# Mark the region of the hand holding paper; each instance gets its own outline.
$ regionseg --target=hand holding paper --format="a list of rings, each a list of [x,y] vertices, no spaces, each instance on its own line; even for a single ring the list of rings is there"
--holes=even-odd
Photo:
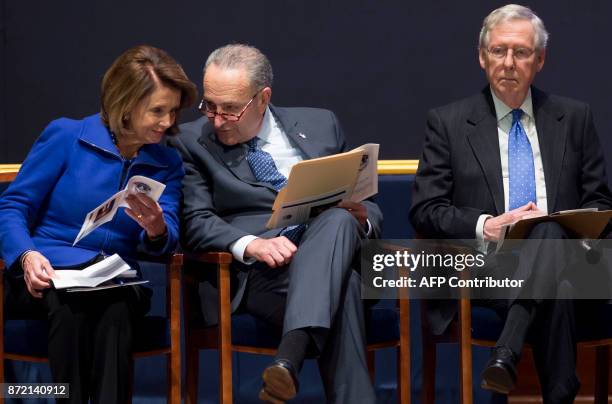
[[[365,226],[368,218],[367,211],[365,207],[362,203],[358,202],[354,202],[350,200],[343,200],[336,206],[345,209],[355,217],[362,226]]]
[[[501,236],[505,226],[511,225],[523,219],[531,217],[537,217],[545,215],[545,213],[539,210],[534,202],[530,202],[525,205],[495,217],[487,218],[484,224],[484,237],[485,241],[498,242]]]
[[[28,251],[23,259],[24,281],[29,292],[33,297],[42,298],[42,290],[50,287],[50,281],[55,272],[47,258],[37,251]]]
[[[52,278],[53,286],[57,289],[66,289],[69,291],[90,291],[137,284],[147,283],[148,281],[139,280],[125,281],[119,281],[117,280],[127,274],[129,278],[133,278],[133,274],[129,272],[135,272],[119,255],[114,254],[105,259],[80,270],[56,270]]]
[[[144,194],[135,193],[137,194],[127,194],[126,201],[130,207],[125,210],[127,215],[131,217],[134,220],[146,231],[149,238],[154,238],[166,233],[166,226],[163,215],[163,210],[159,204]]]
[[[340,201],[345,200],[355,202],[359,202],[378,193],[377,165],[379,148],[379,144],[366,144],[347,152],[315,159],[301,161],[293,166],[289,175],[287,185],[278,194],[273,207],[273,213],[267,224],[267,228],[279,228],[303,223],[330,207],[337,206]]]
[[[165,185],[149,178],[141,176],[135,176],[130,178],[125,188],[121,191],[115,194],[87,214],[84,222],[73,244],[73,247],[79,241],[101,225],[113,219],[119,207],[131,208],[127,201],[128,195],[136,195],[141,194],[145,195],[156,203],[165,189]],[[136,221],[140,213],[144,219],[144,215],[140,210],[136,215]]]
[[[504,241],[509,239],[520,240],[526,238],[530,231],[536,224],[547,221],[551,221],[559,224],[566,230],[571,238],[584,239],[598,239],[606,226],[612,218],[612,210],[599,211],[595,208],[586,208],[556,212],[549,215],[540,215],[536,217],[525,217],[512,224],[503,226],[501,236],[497,246],[497,251],[502,250],[502,244],[506,249],[510,243]]]

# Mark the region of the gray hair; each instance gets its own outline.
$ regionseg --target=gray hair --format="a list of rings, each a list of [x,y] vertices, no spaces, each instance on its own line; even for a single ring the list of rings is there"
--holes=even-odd
[[[479,49],[485,49],[488,45],[490,32],[496,25],[513,20],[526,20],[532,23],[535,33],[534,43],[537,50],[542,50],[546,48],[549,36],[542,20],[529,8],[524,6],[513,4],[508,4],[493,11],[484,19],[479,38]]]
[[[245,68],[250,80],[250,84],[253,89],[259,90],[265,87],[271,87],[273,82],[273,74],[272,67],[267,57],[259,50],[255,47],[243,44],[229,44],[214,50],[209,56],[205,64],[203,72],[205,74],[208,67],[212,64],[225,69]]]

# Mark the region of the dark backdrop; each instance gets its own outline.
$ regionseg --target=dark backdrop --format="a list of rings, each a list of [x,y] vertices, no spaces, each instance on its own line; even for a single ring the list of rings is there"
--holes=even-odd
[[[81,117],[98,111],[99,83],[104,72],[116,56],[132,45],[147,43],[166,49],[183,65],[187,73],[199,87],[203,62],[212,49],[232,41],[247,42],[260,48],[269,56],[275,71],[273,103],[289,106],[318,106],[332,109],[338,114],[352,145],[373,141],[381,143],[382,159],[413,159],[419,157],[427,109],[474,93],[485,85],[484,76],[477,62],[477,36],[483,17],[494,8],[505,3],[498,1],[456,1],[356,0],[333,0],[157,1],[102,0],[98,1],[54,1],[0,0],[0,18],[2,37],[0,59],[0,163],[21,162],[36,137],[49,121],[60,116]],[[589,2],[533,0],[529,4],[543,19],[551,35],[546,65],[535,82],[544,90],[591,102],[604,150],[612,151],[610,111],[612,104],[612,78],[610,50],[612,3],[605,0]],[[191,110],[182,120],[193,119],[198,115]]]

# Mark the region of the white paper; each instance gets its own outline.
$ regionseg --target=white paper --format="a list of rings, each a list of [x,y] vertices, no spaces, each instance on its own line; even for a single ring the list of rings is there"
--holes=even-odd
[[[87,214],[83,224],[78,234],[73,243],[73,246],[90,233],[103,224],[108,222],[113,219],[119,207],[129,207],[126,201],[127,195],[141,193],[146,195],[153,200],[157,202],[165,188],[164,184],[143,176],[132,176],[129,180],[125,188],[112,196]]]
[[[83,287],[69,288],[65,290],[68,292],[86,292],[95,291],[127,286],[145,284],[149,282],[148,280],[130,281],[117,281],[117,278],[111,280],[101,284],[96,287]]]
[[[63,289],[77,287],[96,287],[102,283],[114,278],[121,274],[131,270],[130,266],[117,254],[113,255],[102,260],[81,270],[63,270],[59,269],[55,271],[55,275],[52,280],[55,289]]]
[[[379,148],[379,144],[365,144],[348,152],[327,156],[317,159],[303,161],[292,167],[286,188],[280,191],[275,201],[271,217],[266,225],[269,229],[301,224],[318,215],[322,210],[334,206],[342,200],[349,200],[355,202],[360,202],[378,193],[378,178],[377,167]],[[336,194],[342,191],[342,195]]]
[[[499,252],[500,250],[510,248],[522,241],[521,239],[514,238],[508,239],[508,235],[513,231],[514,227],[523,222],[543,217],[557,222],[566,218],[570,218],[576,216],[581,216],[581,223],[588,219],[589,214],[605,214],[611,211],[600,211],[596,208],[581,208],[579,209],[565,210],[552,213],[549,216],[544,213],[525,216],[522,219],[510,224],[502,226],[500,235],[500,239],[497,243],[496,252]],[[592,235],[588,233],[584,233],[584,237],[589,238],[598,237]],[[568,223],[558,223],[564,226],[572,228]],[[579,234],[583,234],[584,230],[574,231]],[[603,230],[603,226],[605,226],[605,222],[601,222],[602,227],[599,231]]]
[[[578,209],[575,209],[559,211],[551,214],[551,216],[564,215],[577,213],[588,212],[597,212],[599,208],[582,208]]]
[[[378,193],[378,177],[377,166],[379,151],[379,144],[366,144],[358,147],[364,151],[361,164],[359,168],[358,175],[350,200],[356,202],[360,202]]]
[[[277,214],[273,215],[270,221],[271,228],[280,228],[303,223],[316,216],[323,210],[336,205],[347,196],[347,189],[343,188],[323,194],[303,199],[282,205]]]

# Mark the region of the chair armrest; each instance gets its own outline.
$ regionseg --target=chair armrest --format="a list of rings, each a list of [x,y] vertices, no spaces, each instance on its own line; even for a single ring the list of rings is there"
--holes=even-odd
[[[217,302],[218,308],[217,346],[224,347],[231,347],[231,301],[230,278],[230,265],[233,261],[233,255],[227,252],[213,251],[211,252],[193,252],[185,254],[187,260],[197,262],[214,265],[214,269],[217,273],[217,278],[218,298]],[[232,348],[228,349],[221,349],[219,353],[220,357],[220,363],[231,363],[231,359]],[[186,274],[186,283],[193,283],[195,280],[192,274]]]
[[[165,254],[160,256],[156,256],[143,253],[138,253],[135,260],[148,262],[159,263],[169,265],[183,265],[183,254],[176,252],[171,254]]]
[[[233,261],[233,257],[231,253],[218,251],[212,251],[210,252],[196,252],[186,253],[187,260],[209,264],[214,264],[214,267],[217,272],[217,286],[219,291],[218,298],[219,320],[221,325],[225,319],[229,320],[231,315],[230,303],[231,299],[230,284],[230,265]],[[187,276],[187,282],[193,282],[192,276]]]
[[[229,315],[230,295],[230,265],[233,261],[233,257],[231,253],[218,251],[213,251],[211,252],[195,252],[185,253],[185,256],[188,261],[197,262],[208,264],[213,264],[214,268],[217,272],[217,285],[219,292],[219,317],[221,320],[223,310],[228,312],[223,315]],[[187,275],[187,282],[193,282],[193,275]]]
[[[166,310],[167,312],[167,317],[171,323],[176,319],[180,319],[180,312],[181,290],[180,282],[181,278],[181,270],[183,266],[184,256],[182,253],[174,253],[157,256],[141,253],[136,256],[137,261],[151,262],[154,263],[165,264],[167,272],[166,294],[167,300]]]
[[[168,363],[169,380],[168,391],[169,402],[174,402],[177,396],[180,403],[181,379],[181,299],[181,276],[184,259],[184,254],[176,252],[159,256],[154,256],[142,253],[137,255],[136,259],[141,261],[165,264],[167,277],[166,284],[166,316],[169,326],[170,346],[169,348]]]
[[[136,257],[137,260],[141,261],[165,264],[167,276],[166,285],[166,316],[169,322],[171,344],[171,348],[176,358],[180,351],[181,307],[181,275],[184,259],[183,253],[174,253],[158,256],[154,256],[146,254],[138,254]]]
[[[214,251],[212,252],[186,253],[187,259],[193,261],[211,264],[231,264],[233,261],[233,257],[231,253],[218,251]]]

